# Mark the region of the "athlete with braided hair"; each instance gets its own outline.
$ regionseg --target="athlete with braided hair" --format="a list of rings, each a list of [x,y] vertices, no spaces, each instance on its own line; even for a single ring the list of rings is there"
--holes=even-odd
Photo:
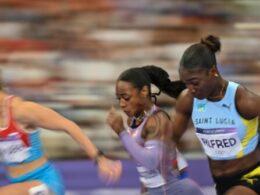
[[[260,109],[260,97],[237,83],[223,79],[218,71],[215,53],[220,51],[221,45],[218,37],[209,35],[199,42],[192,45],[186,49],[180,61],[179,71],[180,79],[186,84],[187,89],[182,92],[176,103],[176,110],[173,116],[172,130],[174,140],[178,141],[187,128],[188,123],[191,118],[196,129],[196,134],[200,141],[208,158],[210,167],[218,195],[260,195],[260,171],[259,154],[257,146],[259,138],[259,130],[258,132]]]
[[[179,180],[178,178],[178,174],[174,172],[172,162],[176,157],[176,149],[174,144],[171,139],[171,130],[165,128],[170,121],[169,116],[153,102],[154,95],[151,91],[151,84],[155,85],[163,92],[175,98],[178,96],[185,87],[181,81],[171,81],[167,72],[160,68],[155,66],[145,66],[143,67],[131,68],[121,73],[116,82],[116,96],[119,101],[119,105],[127,116],[127,128],[124,127],[122,117],[113,107],[108,115],[107,122],[118,135],[125,148],[136,162],[137,170],[142,184],[147,191],[149,195],[202,195],[202,193],[197,185],[191,180],[187,178]]]

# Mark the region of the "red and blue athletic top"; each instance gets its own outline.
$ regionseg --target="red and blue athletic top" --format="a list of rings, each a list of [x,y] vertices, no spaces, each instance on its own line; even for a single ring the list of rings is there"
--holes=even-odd
[[[38,130],[31,131],[27,131],[19,127],[19,126],[14,119],[12,111],[11,103],[14,96],[9,96],[5,98],[4,103],[3,110],[6,117],[4,117],[7,121],[7,127],[0,128],[0,156],[2,161],[8,166],[14,166],[25,163],[33,161],[43,156],[43,152],[40,137],[40,131]]]

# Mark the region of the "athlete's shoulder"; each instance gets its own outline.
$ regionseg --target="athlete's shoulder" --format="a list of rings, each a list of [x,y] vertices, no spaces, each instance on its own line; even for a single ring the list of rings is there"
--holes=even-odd
[[[192,109],[194,96],[192,95],[188,89],[184,89],[186,90],[183,90],[179,97],[177,99],[176,104],[176,108],[180,109],[181,108],[185,110],[187,110],[191,111]]]
[[[37,106],[38,104],[32,101],[29,101],[22,98],[23,97],[14,96],[12,99],[11,106],[13,113],[13,115],[17,120],[26,115],[26,113],[31,112],[33,110],[37,110]]]
[[[193,99],[194,97],[190,91],[190,90],[186,88],[187,89],[184,89],[181,93],[178,98],[186,98]]]
[[[21,110],[25,108],[23,107],[26,106],[26,105],[29,101],[26,100],[21,97],[17,96],[12,96],[11,104],[12,108],[12,110],[17,111],[21,109]]]
[[[245,87],[241,85],[238,86],[236,93],[236,97],[235,99],[238,112],[242,115],[241,116],[247,119],[250,119],[260,115],[260,110],[259,112],[260,103],[260,96],[251,91]]]

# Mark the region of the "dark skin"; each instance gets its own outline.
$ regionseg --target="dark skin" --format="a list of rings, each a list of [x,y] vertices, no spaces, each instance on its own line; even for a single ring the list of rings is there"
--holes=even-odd
[[[142,114],[144,110],[147,111],[151,109],[153,103],[149,94],[150,94],[148,86],[145,86],[141,89],[136,88],[129,82],[121,81],[117,81],[116,86],[116,95],[119,102],[120,108],[124,111],[128,118],[127,119],[128,127],[130,124],[133,116],[137,117]],[[142,137],[145,141],[152,140],[161,140],[168,141],[165,139],[170,137],[165,134],[164,128],[166,123],[169,123],[169,120],[165,114],[161,112],[159,112],[149,117],[142,131]],[[112,107],[107,118],[107,122],[111,127],[118,135],[124,130],[123,119],[121,115]],[[143,185],[141,188],[141,192],[145,192],[146,190]],[[143,122],[139,121],[139,124]]]
[[[219,101],[224,97],[227,85],[228,82],[221,77],[216,67],[214,67],[208,70],[206,69],[202,69],[188,70],[181,67],[179,71],[181,80],[187,85],[187,89],[182,92],[176,103],[176,110],[173,116],[173,124],[172,122],[173,136],[174,140],[178,142],[178,141],[186,130],[191,117],[193,104],[193,98],[203,99],[205,98],[211,101]],[[218,177],[232,174],[248,168],[254,165],[258,162],[259,158],[259,151],[255,150],[255,151],[241,158],[232,160],[215,160],[209,159],[209,163],[211,171],[214,177]],[[237,89],[235,100],[238,113],[244,118],[249,120],[260,116],[260,97],[241,86]],[[236,186],[229,190],[226,194],[228,195],[239,194],[252,195],[256,195],[256,193],[250,189],[242,186]]]
[[[116,96],[119,101],[119,105],[128,117],[127,121],[129,126],[133,116],[138,116],[144,112],[142,111],[147,111],[151,109],[153,103],[149,95],[149,90],[148,86],[145,86],[140,90],[132,85],[131,83],[123,81],[118,81],[116,85]],[[142,137],[145,141],[156,139],[162,139],[163,133],[162,135],[163,124],[169,122],[169,120],[164,113],[156,113],[148,118],[146,123],[142,132]],[[117,134],[120,134],[124,129],[123,120],[121,115],[113,108],[112,108],[107,118],[108,123]],[[140,124],[143,121],[139,121]]]

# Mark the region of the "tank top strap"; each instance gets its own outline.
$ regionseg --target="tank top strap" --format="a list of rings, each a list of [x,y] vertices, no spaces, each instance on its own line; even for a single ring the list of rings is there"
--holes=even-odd
[[[228,84],[225,96],[224,95],[223,101],[228,101],[233,100],[231,101],[235,100],[236,92],[239,85],[240,84],[234,83],[236,82],[229,81]]]
[[[15,128],[14,128],[15,126],[13,124],[13,120],[11,106],[11,102],[12,96],[8,96],[4,98],[3,104],[4,118],[6,119],[4,119],[6,123],[6,127],[2,130],[1,129],[0,136],[1,137],[7,137],[10,133],[14,132]]]
[[[13,127],[15,126],[14,123],[12,108],[12,104],[11,106],[12,100],[14,97],[13,95],[8,95],[10,96],[7,96],[5,100],[5,104],[6,112],[8,120],[8,127]]]

